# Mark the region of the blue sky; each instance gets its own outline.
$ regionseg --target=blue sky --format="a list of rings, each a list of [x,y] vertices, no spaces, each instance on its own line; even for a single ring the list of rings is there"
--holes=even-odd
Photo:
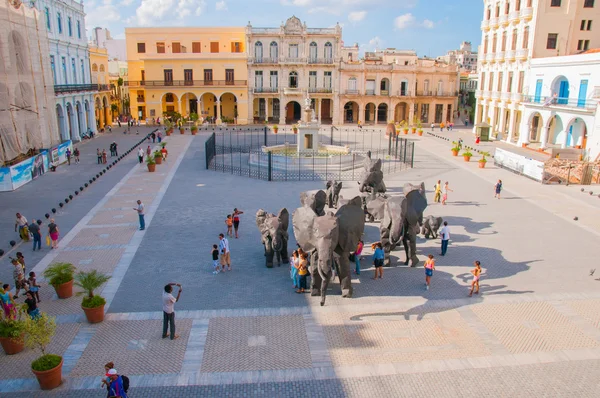
[[[359,43],[363,50],[391,47],[416,50],[419,56],[439,56],[449,50],[458,48],[462,41],[471,41],[475,50],[481,38],[480,25],[483,9],[483,2],[479,0],[84,0],[87,31],[97,26],[109,28],[113,37],[123,38],[124,27],[143,26],[244,26],[250,21],[254,27],[277,27],[290,16],[295,15],[307,23],[307,27],[329,27],[338,22],[342,25],[344,44]]]

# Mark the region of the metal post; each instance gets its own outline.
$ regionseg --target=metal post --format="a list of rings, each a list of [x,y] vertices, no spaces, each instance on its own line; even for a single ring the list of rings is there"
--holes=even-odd
[[[335,127],[331,126],[330,133],[330,145],[333,145],[334,140],[333,139],[333,134],[334,128]]]
[[[403,163],[406,163],[407,148],[408,142],[406,142],[404,146],[404,150]]]
[[[268,181],[272,181],[272,154],[269,150],[268,155],[268,175],[267,177]]]
[[[389,136],[388,151],[388,156],[391,156],[392,140],[392,135],[390,132]]]
[[[414,152],[415,146],[413,141],[412,145],[411,156],[411,168],[414,168]]]
[[[268,146],[267,139],[267,128],[265,125],[264,130],[264,146]]]

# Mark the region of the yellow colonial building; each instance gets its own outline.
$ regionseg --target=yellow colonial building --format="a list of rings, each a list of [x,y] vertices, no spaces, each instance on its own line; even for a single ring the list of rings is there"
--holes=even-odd
[[[94,94],[94,105],[97,127],[102,128],[106,125],[112,124],[111,100],[110,102],[111,91],[109,82],[108,59],[108,54],[107,49],[98,47],[90,43],[89,47],[91,74],[91,82],[98,85],[98,92]]]
[[[159,117],[163,119],[165,112],[179,112],[184,118],[195,112],[200,118],[235,123],[244,124],[248,122],[248,113],[247,58],[245,44],[245,27],[171,28],[125,28],[126,39],[130,102],[131,111],[134,118],[151,121]]]

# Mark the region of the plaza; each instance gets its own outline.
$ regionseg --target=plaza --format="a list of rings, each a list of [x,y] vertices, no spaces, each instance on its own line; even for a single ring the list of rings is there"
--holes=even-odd
[[[130,154],[55,215],[62,235],[58,250],[31,253],[28,242],[18,246],[38,276],[51,262],[70,262],[80,270],[96,269],[113,277],[99,292],[107,301],[105,322],[87,324],[77,296],[58,301],[52,288],[42,281],[40,310],[57,317],[58,329],[48,351],[64,356],[62,387],[42,394],[29,366],[36,353],[29,349],[12,356],[0,355],[0,392],[3,396],[102,397],[107,393],[99,387],[104,364],[112,360],[117,370],[131,379],[130,395],[149,397],[186,396],[249,396],[256,397],[313,396],[341,397],[416,396],[562,396],[593,397],[598,392],[600,369],[600,284],[590,273],[596,262],[592,250],[600,232],[600,202],[597,197],[579,193],[579,187],[545,186],[494,166],[491,161],[483,170],[450,155],[450,143],[428,134],[407,136],[415,143],[414,168],[384,177],[391,195],[400,194],[404,184],[425,182],[429,204],[424,215],[442,216],[451,227],[451,243],[446,257],[439,257],[439,240],[419,238],[417,246],[420,263],[430,253],[437,259],[431,290],[425,291],[423,269],[398,266],[404,259],[403,249],[397,247],[382,280],[373,280],[370,244],[379,240],[378,224],[365,224],[365,249],[361,275],[353,276],[354,298],[342,299],[337,280],[330,285],[326,307],[320,307],[318,297],[294,294],[287,264],[267,270],[254,216],[259,207],[276,214],[283,206],[292,212],[300,205],[300,192],[324,188],[324,181],[266,182],[204,169],[204,143],[210,133],[201,131],[197,136],[176,134],[166,139],[170,157],[152,174]],[[29,218],[41,217],[60,200],[59,189],[71,191],[94,172],[95,148],[115,141],[126,151],[152,129],[140,128],[140,135],[124,135],[116,127],[112,133],[81,144],[83,173],[70,166],[25,186],[22,190],[2,194],[2,241],[13,237],[10,221],[17,210]],[[230,239],[233,271],[213,276],[209,250],[225,229],[224,218],[236,207],[242,210],[239,239]],[[175,307],[179,340],[161,339],[161,292],[166,282],[182,283],[184,292]],[[480,259],[483,270],[480,297],[467,298],[472,262]],[[437,180],[448,181],[452,190],[446,207],[433,202],[433,186]],[[138,198],[146,205],[146,231],[139,231],[133,207]],[[469,130],[456,130],[437,134],[471,145]],[[0,261],[0,281],[12,280],[7,253]],[[358,195],[358,186],[345,181],[341,194],[345,199]],[[493,197],[493,185],[499,178],[505,183],[501,201]],[[288,248],[296,247],[291,231]]]

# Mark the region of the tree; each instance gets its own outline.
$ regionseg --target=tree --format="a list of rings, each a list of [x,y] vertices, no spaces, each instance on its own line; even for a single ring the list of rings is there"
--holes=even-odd
[[[114,114],[118,112],[118,105],[116,104],[111,104],[111,110],[113,118],[114,118]]]

